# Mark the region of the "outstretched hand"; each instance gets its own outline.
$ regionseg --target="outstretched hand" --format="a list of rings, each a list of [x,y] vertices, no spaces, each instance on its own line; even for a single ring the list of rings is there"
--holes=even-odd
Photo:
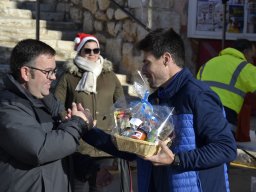
[[[86,116],[83,111],[83,108],[81,108],[81,104],[77,104],[73,102],[72,104],[71,115],[71,116],[75,115],[73,116],[77,116],[81,118],[85,121],[88,122],[88,120]]]
[[[65,119],[70,119],[73,115],[81,117],[82,119],[88,123],[88,128],[92,128],[94,126],[94,122],[91,114],[89,110],[90,109],[84,109],[84,108],[81,104],[81,103],[76,104],[76,103],[73,102],[72,105],[72,109],[69,108],[67,111],[67,113],[65,117]]]
[[[172,163],[174,160],[174,156],[175,156],[171,150],[169,148],[164,142],[160,141],[159,144],[161,148],[160,152],[157,153],[157,154],[150,157],[145,157],[144,159],[152,162],[155,166],[168,165],[172,164]]]
[[[92,128],[94,125],[94,121],[89,109],[86,108],[85,110],[81,104],[80,102],[77,106],[78,108],[78,110],[83,111],[83,112],[85,115],[88,121],[87,122],[89,126],[89,128]]]

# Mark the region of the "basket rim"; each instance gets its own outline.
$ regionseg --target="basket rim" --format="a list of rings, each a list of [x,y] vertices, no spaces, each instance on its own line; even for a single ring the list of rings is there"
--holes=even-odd
[[[158,144],[159,143],[155,143],[142,140],[135,139],[123,136],[118,135],[120,134],[115,133],[114,136],[118,139],[120,139],[130,141],[139,143],[148,145],[157,146]]]

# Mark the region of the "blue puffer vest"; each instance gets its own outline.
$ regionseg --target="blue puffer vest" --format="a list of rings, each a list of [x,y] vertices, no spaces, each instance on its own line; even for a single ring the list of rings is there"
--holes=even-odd
[[[193,116],[190,114],[186,114],[184,115],[180,115],[174,116],[175,132],[175,142],[173,143],[171,148],[174,153],[177,153],[183,151],[187,151],[192,150],[196,148],[195,137],[193,126]],[[170,165],[170,172],[168,182],[169,182],[170,192],[181,191],[185,192],[188,191],[198,192],[202,190],[200,190],[200,183],[199,178],[196,171],[182,172],[176,169],[172,169]],[[149,185],[151,174],[152,164],[141,159],[137,159],[138,167],[137,165],[138,171],[138,192],[149,192]]]

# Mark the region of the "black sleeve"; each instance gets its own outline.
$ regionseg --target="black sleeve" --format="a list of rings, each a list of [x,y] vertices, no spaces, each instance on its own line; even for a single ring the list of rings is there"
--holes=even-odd
[[[133,154],[127,152],[121,151],[118,150],[115,145],[113,141],[112,136],[97,128],[93,128],[89,130],[88,131],[82,138],[84,141],[100,150],[101,150],[112,155],[113,156],[128,160],[134,160],[137,156]]]

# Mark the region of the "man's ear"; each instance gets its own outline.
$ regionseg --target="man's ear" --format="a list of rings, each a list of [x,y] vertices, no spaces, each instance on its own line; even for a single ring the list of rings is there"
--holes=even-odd
[[[27,67],[24,66],[20,68],[20,70],[21,76],[20,76],[22,81],[26,81],[25,82],[29,81],[31,75],[29,70],[31,70]]]
[[[168,63],[172,62],[172,57],[170,53],[169,52],[165,52],[163,55],[164,63],[165,67]]]

